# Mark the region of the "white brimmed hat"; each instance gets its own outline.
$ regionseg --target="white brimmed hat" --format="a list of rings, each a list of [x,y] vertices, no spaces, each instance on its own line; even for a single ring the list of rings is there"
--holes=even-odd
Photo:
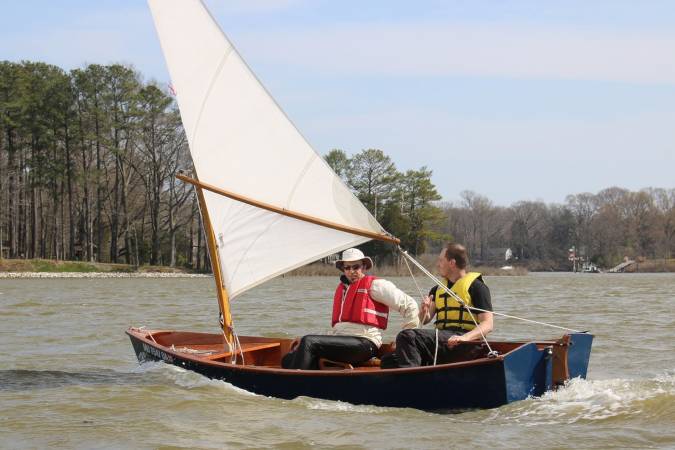
[[[342,253],[342,258],[336,261],[335,265],[339,270],[343,270],[344,263],[351,263],[361,261],[364,265],[364,270],[370,270],[373,266],[373,262],[370,257],[366,257],[362,251],[356,248],[349,248]]]

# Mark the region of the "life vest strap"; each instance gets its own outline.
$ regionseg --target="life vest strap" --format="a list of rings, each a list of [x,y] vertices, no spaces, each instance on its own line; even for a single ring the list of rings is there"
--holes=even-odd
[[[373,309],[368,308],[364,308],[364,312],[375,315],[379,317],[388,318],[389,313],[379,312]]]
[[[441,312],[456,311],[461,311],[465,309],[463,306],[455,307],[449,306],[445,306],[445,307],[437,309],[436,311],[437,313]]]
[[[456,311],[464,311],[469,310],[473,313],[475,314],[479,314],[483,312],[484,311],[477,310],[473,308],[469,307],[462,306],[456,307],[447,306],[439,309],[437,309],[437,313],[443,312]]]
[[[473,321],[467,320],[460,320],[439,319],[434,322],[436,324],[444,324],[451,323],[456,324],[460,323],[461,324],[466,324],[475,327],[475,323]]]

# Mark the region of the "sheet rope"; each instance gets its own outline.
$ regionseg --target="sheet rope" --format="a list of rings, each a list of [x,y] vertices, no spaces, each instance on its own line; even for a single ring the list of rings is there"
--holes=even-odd
[[[445,286],[444,286],[442,282],[432,274],[425,268],[414,258],[406,251],[399,246],[398,248],[402,255],[411,262],[424,274],[432,280],[435,284],[465,307],[469,309],[465,302],[454,292]],[[584,331],[574,329],[557,325],[516,316],[483,309],[472,306],[469,311],[473,320],[473,315],[471,314],[471,310],[483,312],[491,312],[495,315],[503,317],[510,318],[526,322],[550,327],[582,334]]]
[[[447,287],[443,286],[440,282],[409,255],[399,247],[399,250],[408,258],[422,270],[446,292],[450,293],[467,311],[475,326],[481,334],[481,337],[488,349],[488,357],[494,357],[499,354],[491,348],[487,339],[474,316],[471,310],[462,299],[453,292],[449,291]],[[435,366],[437,362],[438,346],[439,348],[438,337],[438,328],[435,328],[435,348],[433,365]],[[425,297],[420,288],[408,263],[407,259],[405,259],[406,264],[413,280],[418,289],[418,290],[423,300]]]
[[[244,357],[244,353],[233,323],[230,329],[232,336],[232,343],[227,338],[227,334],[225,331],[225,327],[222,313],[219,314],[219,321],[222,331],[224,340],[228,347],[230,354],[230,364],[236,364],[237,352],[238,348],[241,355],[242,363],[243,366],[245,364]]]
[[[403,259],[409,271],[411,277],[418,291],[420,297],[424,302],[425,295],[418,283],[413,273],[409,263],[407,259]],[[433,366],[437,366],[438,343],[438,327],[435,330],[435,349],[434,353]]]

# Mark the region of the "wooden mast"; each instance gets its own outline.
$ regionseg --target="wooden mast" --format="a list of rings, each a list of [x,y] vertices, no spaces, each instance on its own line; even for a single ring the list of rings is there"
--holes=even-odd
[[[270,211],[289,217],[319,225],[329,228],[377,240],[391,242],[398,245],[400,241],[398,238],[391,236],[348,226],[332,222],[265,203],[257,201],[241,195],[227,191],[181,174],[177,174],[176,177],[183,181],[194,185],[200,193],[202,188],[238,201]],[[205,210],[205,205],[201,207]]]
[[[217,250],[215,236],[211,224],[210,218],[201,187],[195,184],[196,189],[206,236],[207,247],[209,252],[211,264],[215,282],[220,312],[222,317],[222,328],[226,343],[229,347],[226,351],[230,351],[234,348],[232,319],[229,301],[229,296],[223,282],[219,258]],[[181,175],[176,176],[182,179]]]

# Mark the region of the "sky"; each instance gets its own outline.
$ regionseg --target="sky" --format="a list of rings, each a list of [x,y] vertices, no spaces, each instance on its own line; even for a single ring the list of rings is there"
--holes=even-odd
[[[320,155],[338,147],[351,155],[367,148],[379,148],[392,158],[400,172],[425,166],[433,170],[433,181],[446,202],[459,202],[462,190],[474,191],[505,207],[524,200],[564,204],[567,194],[594,193],[614,185],[635,191],[647,187],[675,188],[675,2],[652,0],[642,2],[615,0],[554,1],[466,0],[372,1],[290,0],[204,0],[207,6],[254,72]],[[122,63],[134,66],[145,78],[165,86],[170,82],[148,6],[144,0],[0,0],[0,60],[48,62],[68,70],[92,63]]]

